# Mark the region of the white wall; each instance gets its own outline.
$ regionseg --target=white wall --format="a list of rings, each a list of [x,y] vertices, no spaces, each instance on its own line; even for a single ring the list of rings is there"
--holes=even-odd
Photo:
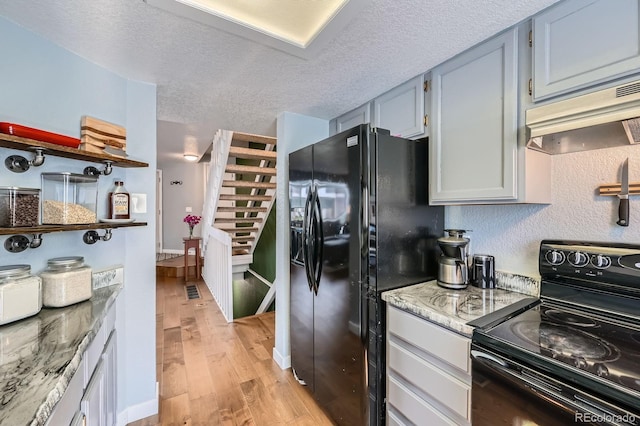
[[[537,255],[541,239],[573,239],[593,241],[626,242],[640,244],[640,197],[631,195],[630,200],[630,227],[616,226],[618,211],[618,197],[597,195],[597,187],[602,184],[620,182],[620,165],[626,158],[630,158],[630,182],[640,182],[640,147],[630,146],[552,156],[552,179],[553,185],[551,205],[518,205],[450,206],[445,209],[446,227],[471,229],[471,252],[491,254],[496,257],[496,269],[531,276],[538,276]]]
[[[276,317],[275,344],[273,357],[282,369],[287,368],[291,366],[290,353],[290,317],[289,244],[288,167],[288,153],[312,144],[329,136],[329,121],[292,113],[285,112],[278,115],[277,122],[277,134],[278,148],[277,159],[276,230],[276,275],[274,283],[276,287]]]
[[[107,194],[115,179],[123,179],[129,192],[146,193],[149,207],[155,205],[155,176],[156,128],[155,120],[156,88],[152,85],[128,80],[79,57],[0,17],[0,53],[7,59],[0,69],[0,121],[8,121],[72,136],[79,137],[81,115],[88,115],[125,126],[128,133],[128,152],[131,158],[147,162],[151,167],[140,169],[115,168],[111,175],[99,179],[99,217],[106,216]],[[96,269],[122,263],[125,268],[125,287],[118,301],[118,331],[119,394],[118,411],[129,421],[152,414],[157,407],[155,369],[155,258],[154,254],[155,224],[154,208],[150,208],[148,214],[136,217],[149,223],[147,227],[114,230],[112,240],[89,245],[82,243],[82,231],[44,234],[42,247],[12,254],[0,247],[0,264],[30,263],[34,272],[42,270],[50,257],[83,255],[87,264]],[[40,187],[40,173],[66,171],[79,173],[91,163],[47,156],[44,165],[21,174],[10,172],[1,164],[0,169],[0,186]],[[0,148],[3,161],[10,154],[30,155],[24,152]],[[1,246],[7,237],[0,237]]]
[[[204,181],[205,165],[200,163],[193,163],[180,159],[178,160],[169,160],[158,163],[158,167],[163,173],[162,197],[163,209],[163,250],[172,250],[183,251],[183,242],[182,238],[188,236],[188,225],[182,221],[187,214],[201,216],[204,196]],[[202,224],[198,224],[194,229],[194,236],[201,236]],[[192,213],[186,213],[186,207],[192,207]],[[171,184],[172,181],[181,181],[183,184]]]

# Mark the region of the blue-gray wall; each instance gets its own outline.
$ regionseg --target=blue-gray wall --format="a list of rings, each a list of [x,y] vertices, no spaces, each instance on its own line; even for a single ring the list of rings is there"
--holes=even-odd
[[[149,168],[133,169],[116,168],[112,174],[99,179],[99,217],[105,217],[107,194],[115,179],[123,179],[129,192],[147,194],[148,213],[136,218],[149,223],[147,227],[114,230],[111,241],[85,245],[80,231],[44,235],[42,247],[18,253],[9,253],[0,247],[0,265],[22,263],[30,264],[35,272],[42,270],[48,258],[80,254],[94,270],[121,263],[125,268],[125,287],[118,301],[118,372],[119,388],[118,409],[121,421],[135,420],[135,416],[152,414],[156,403],[155,353],[155,217],[153,208],[155,204],[156,134],[156,86],[125,79],[74,54],[0,17],[0,54],[4,59],[0,71],[0,121],[12,122],[79,138],[81,115],[88,115],[127,127],[127,152],[131,158],[149,163]],[[92,163],[47,156],[44,165],[21,174],[11,173],[4,166],[0,167],[0,186],[40,187],[40,173],[66,171],[78,173]],[[24,152],[0,148],[1,160],[12,154],[26,155]],[[1,246],[7,237],[0,237]]]
[[[290,368],[290,307],[289,242],[288,155],[289,153],[319,141],[329,136],[329,121],[284,111],[277,117],[277,135],[278,145],[277,162],[278,166],[277,170],[276,227],[276,277],[274,283],[276,287],[276,321],[274,358],[281,368]]]

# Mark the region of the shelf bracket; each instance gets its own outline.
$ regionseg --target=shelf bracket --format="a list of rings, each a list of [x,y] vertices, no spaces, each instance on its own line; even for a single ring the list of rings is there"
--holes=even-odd
[[[45,162],[45,158],[43,152],[46,150],[43,148],[34,148],[35,153],[33,159],[29,161],[25,157],[18,155],[11,155],[5,159],[5,166],[11,171],[18,173],[22,173],[28,170],[31,166],[36,167],[41,166]]]
[[[14,253],[18,253],[23,251],[29,248],[38,248],[42,243],[42,234],[34,234],[31,240],[27,237],[23,235],[14,235],[7,238],[4,243],[4,248],[8,251]]]
[[[98,232],[94,230],[90,230],[86,232],[83,236],[83,241],[87,244],[91,245],[99,241],[109,241],[112,236],[112,229],[106,229],[104,235],[100,236]]]
[[[112,172],[112,166],[113,162],[109,160],[104,160],[105,168],[103,171],[98,170],[97,168],[93,166],[89,166],[84,169],[83,173],[86,175],[96,176],[103,175],[110,175]]]

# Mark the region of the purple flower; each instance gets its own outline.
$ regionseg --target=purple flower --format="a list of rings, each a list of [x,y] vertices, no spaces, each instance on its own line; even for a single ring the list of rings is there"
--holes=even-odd
[[[202,216],[188,215],[184,217],[183,221],[189,225],[191,227],[192,227],[200,223],[201,217]]]

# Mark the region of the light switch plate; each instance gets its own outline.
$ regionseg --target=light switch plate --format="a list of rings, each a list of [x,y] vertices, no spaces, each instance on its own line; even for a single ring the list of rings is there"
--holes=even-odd
[[[131,198],[132,208],[131,213],[141,213],[139,214],[147,213],[147,195],[139,193],[131,193]]]
[[[192,212],[192,207],[186,207],[185,210],[185,212],[190,213]]]

